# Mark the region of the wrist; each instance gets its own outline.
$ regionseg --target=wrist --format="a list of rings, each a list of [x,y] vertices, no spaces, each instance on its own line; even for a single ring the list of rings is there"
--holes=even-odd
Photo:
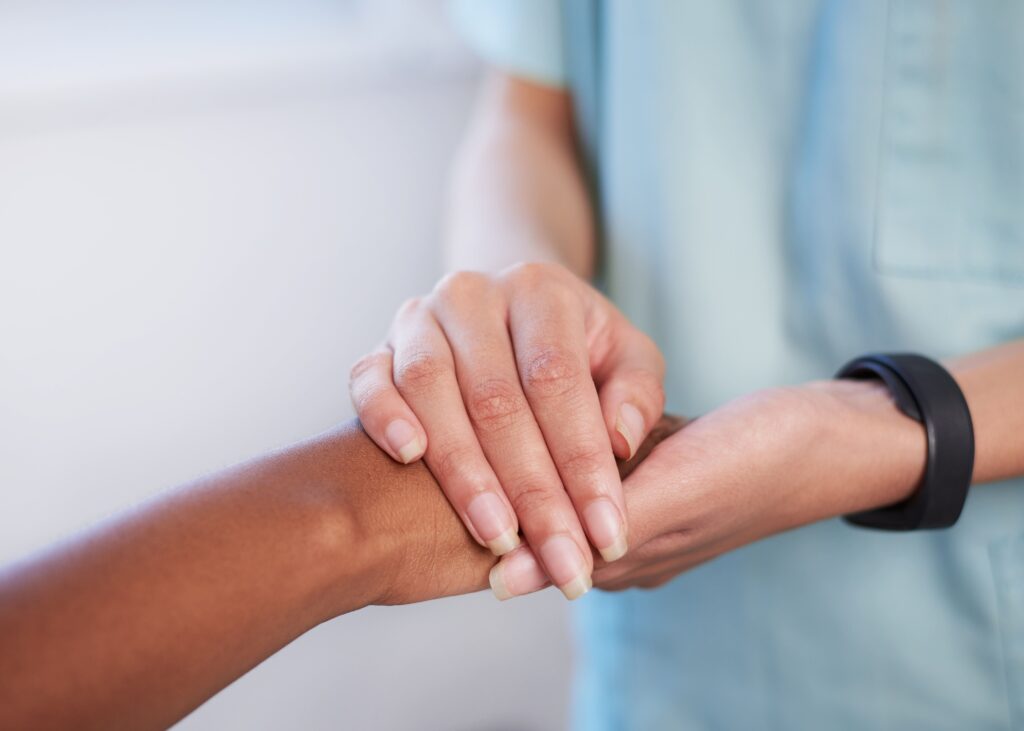
[[[340,458],[331,468],[333,487],[321,542],[324,560],[334,565],[331,594],[335,615],[369,605],[402,604],[480,590],[488,586],[488,572],[497,559],[472,539],[423,462],[401,466],[374,445],[357,423],[330,437]]]
[[[397,512],[395,492],[404,469],[375,447],[356,422],[327,433],[290,449],[292,461],[281,461],[277,490],[299,509],[300,519],[292,523],[278,551],[292,555],[292,575],[303,586],[301,602],[311,613],[316,624],[372,604],[387,603],[387,598],[400,583],[399,575],[406,558]]]
[[[376,456],[371,451],[372,446],[359,429],[346,426],[313,439],[294,449],[295,461],[285,470],[277,488],[290,496],[290,501],[301,506],[301,520],[293,527],[293,537],[279,550],[295,552],[298,556],[295,568],[302,574],[306,588],[306,603],[316,614],[315,621],[322,622],[377,602],[386,589],[388,568],[393,564],[393,553],[378,535],[367,534],[366,515],[373,482],[367,471]]]
[[[380,597],[386,590],[387,569],[390,565],[389,554],[379,549],[378,545],[363,539],[360,521],[352,503],[342,495],[337,495],[317,506],[309,522],[310,549],[307,562],[317,569],[317,585],[324,602],[323,621],[378,603]]]
[[[816,410],[817,430],[821,435],[817,450],[833,476],[827,483],[831,489],[830,518],[898,503],[910,497],[922,482],[927,456],[927,439],[923,426],[900,411],[886,386],[875,380],[837,379],[810,383],[804,387],[820,405]]]

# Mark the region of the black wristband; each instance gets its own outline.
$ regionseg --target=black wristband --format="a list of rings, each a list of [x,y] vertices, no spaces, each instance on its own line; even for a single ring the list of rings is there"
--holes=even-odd
[[[897,531],[944,528],[954,525],[961,514],[972,478],[974,458],[973,426],[966,401],[957,383],[941,365],[923,356],[912,354],[874,354],[856,358],[838,371],[836,378],[879,378],[888,386],[900,411],[924,425],[927,437],[927,463],[922,483],[912,497],[898,504],[846,516],[847,521],[858,526]]]

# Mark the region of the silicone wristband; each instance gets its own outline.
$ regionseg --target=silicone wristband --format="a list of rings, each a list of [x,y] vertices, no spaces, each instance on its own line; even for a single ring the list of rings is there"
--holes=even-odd
[[[887,385],[901,411],[924,425],[927,437],[927,463],[922,483],[914,495],[899,504],[845,516],[847,521],[857,526],[896,531],[946,528],[955,524],[963,509],[972,478],[974,458],[974,438],[971,417],[965,398],[953,377],[937,362],[916,354],[871,354],[854,359],[838,371],[836,378],[879,378]]]

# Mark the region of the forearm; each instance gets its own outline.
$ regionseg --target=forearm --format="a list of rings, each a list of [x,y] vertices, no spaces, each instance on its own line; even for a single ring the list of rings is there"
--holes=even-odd
[[[594,571],[594,583],[605,588],[653,587],[724,553],[775,534],[826,519],[900,503],[917,491],[924,475],[928,448],[924,427],[898,410],[886,386],[875,380],[832,379],[760,391],[735,400],[695,420],[684,431],[658,447],[626,484],[631,521],[629,553],[621,560]],[[976,454],[973,481],[977,483],[1024,475],[1024,341],[1018,341],[946,363],[965,395],[974,423]]]
[[[974,482],[980,483],[1024,475],[1024,340],[1017,340],[1003,345],[950,361],[947,365],[963,391],[971,413],[975,436],[975,457]]]
[[[975,441],[973,483],[982,483],[1024,475],[1024,340],[1019,340],[947,361],[945,365],[962,390],[970,411]],[[895,478],[896,496],[899,500],[912,493],[920,480],[926,456],[926,448],[923,429],[899,413],[883,387],[876,383],[876,388],[884,393],[885,406],[877,409],[879,429],[867,429],[876,444],[876,454],[888,454],[893,457],[888,473]],[[911,430],[915,435],[912,439],[906,436]],[[891,426],[881,429],[882,421]]]
[[[486,84],[454,170],[446,234],[447,262],[449,269],[496,271],[520,261],[556,261],[583,278],[593,274],[595,249],[591,207],[575,150],[570,101],[565,93],[498,76]]]
[[[469,539],[424,467],[399,467],[373,446],[358,427],[349,426],[176,490],[61,546],[4,571],[0,581],[0,727],[166,727],[303,632],[336,615],[374,602],[407,601],[485,588],[492,558]],[[433,559],[444,555],[443,567]]]
[[[408,603],[484,589],[496,559],[469,536],[428,470],[419,463],[403,467],[389,458],[353,423],[315,438],[185,486],[51,550],[0,572],[0,728],[58,727],[95,728],[152,728],[170,725],[238,677],[317,624],[366,605]],[[682,423],[667,418],[654,431],[631,462],[619,465],[624,475]]]
[[[805,419],[813,424],[808,442],[816,447],[803,453],[800,470],[817,489],[807,492],[808,503],[797,509],[801,522],[895,504],[909,497],[920,484],[928,452],[923,427],[899,412],[885,386],[876,381],[825,381],[810,384],[805,388],[814,404]],[[949,361],[945,364],[962,390],[970,410],[975,436],[975,457],[973,479],[975,484],[1024,475],[1024,341],[1017,341]]]

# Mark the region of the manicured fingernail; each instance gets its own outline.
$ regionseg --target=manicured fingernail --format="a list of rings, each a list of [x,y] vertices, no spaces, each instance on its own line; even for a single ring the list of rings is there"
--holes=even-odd
[[[511,598],[531,593],[539,590],[547,584],[547,577],[539,564],[528,548],[524,547],[504,557],[492,569],[489,575],[489,580],[492,591],[499,600],[504,601]]]
[[[569,600],[573,600],[583,595],[591,588],[592,584],[583,555],[574,540],[564,535],[557,535],[549,539],[541,548],[541,556],[552,580]]]
[[[639,446],[639,441],[644,429],[644,420],[640,411],[630,403],[623,403],[620,407],[615,427],[626,441],[629,447],[629,458],[633,458]]]
[[[495,556],[503,556],[518,547],[521,543],[519,535],[515,529],[509,528],[497,538],[486,542],[488,547]]]
[[[584,510],[584,517],[591,538],[604,560],[610,562],[614,561],[625,555],[627,548],[626,535],[623,522],[618,508],[609,500],[602,498],[593,501]]]
[[[498,556],[508,553],[518,546],[520,542],[510,511],[498,495],[492,492],[483,492],[473,498],[467,507],[467,515],[474,528],[493,553]]]
[[[424,441],[414,427],[407,421],[403,419],[395,419],[386,427],[385,437],[389,445],[403,463],[407,464],[422,456],[425,449]]]

